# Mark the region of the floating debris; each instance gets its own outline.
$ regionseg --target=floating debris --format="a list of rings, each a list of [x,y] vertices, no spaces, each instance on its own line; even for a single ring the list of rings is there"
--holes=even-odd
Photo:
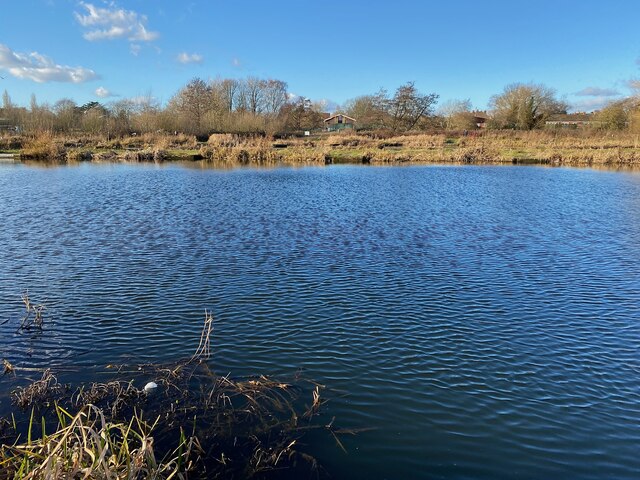
[[[4,359],[2,360],[3,368],[3,375],[14,373],[15,373],[15,368],[8,360]]]
[[[158,387],[158,385],[154,382],[148,382],[144,387],[144,391],[146,392],[150,392],[155,391]]]

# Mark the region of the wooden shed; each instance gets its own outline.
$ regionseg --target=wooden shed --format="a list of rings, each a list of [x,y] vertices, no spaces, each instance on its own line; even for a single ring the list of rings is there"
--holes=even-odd
[[[482,129],[486,128],[489,117],[485,111],[475,111],[471,113],[473,120],[474,124],[475,123],[477,128]]]
[[[345,129],[351,129],[355,128],[356,119],[343,114],[337,114],[329,117],[324,120],[325,129],[328,131],[333,131]]]

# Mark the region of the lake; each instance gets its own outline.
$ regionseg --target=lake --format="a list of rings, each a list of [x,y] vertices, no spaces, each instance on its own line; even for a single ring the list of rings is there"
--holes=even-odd
[[[50,367],[69,381],[87,379],[110,363],[166,361],[190,355],[197,344],[205,308],[215,314],[212,367],[218,372],[238,376],[258,374],[287,377],[298,371],[326,386],[327,413],[343,426],[374,429],[343,439],[347,455],[328,437],[307,446],[334,478],[604,478],[631,479],[640,476],[640,173],[540,167],[492,166],[329,167],[219,170],[180,165],[86,165],[49,167],[0,164],[0,356],[19,367]],[[15,324],[24,311],[19,297],[25,291],[47,305],[43,334],[16,334]],[[7,414],[12,379],[0,378],[0,414]]]

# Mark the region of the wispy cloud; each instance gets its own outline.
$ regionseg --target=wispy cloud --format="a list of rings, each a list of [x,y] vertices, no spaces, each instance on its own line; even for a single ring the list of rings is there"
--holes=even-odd
[[[640,89],[640,79],[636,78],[632,78],[625,82],[626,87],[637,93]]]
[[[575,93],[575,95],[580,96],[603,97],[610,97],[619,96],[620,92],[614,89],[603,88],[597,87],[587,87]]]
[[[202,55],[194,53],[190,54],[185,52],[181,52],[176,58],[179,63],[186,64],[200,64],[203,62],[204,58]]]
[[[233,58],[232,61],[232,65],[237,68],[240,68],[242,65],[241,60],[237,58]]]
[[[98,87],[95,91],[96,96],[100,97],[101,98],[115,97],[119,96],[115,94],[106,88],[101,86],[102,87]]]
[[[8,46],[0,43],[0,69],[6,70],[16,78],[29,79],[39,83],[54,82],[81,83],[96,79],[98,76],[93,70],[81,67],[73,67],[56,64],[52,59],[36,52],[26,54],[12,51]]]
[[[323,111],[328,112],[335,112],[339,107],[338,103],[335,102],[329,99],[320,99],[315,102],[319,108]]]
[[[158,98],[149,93],[150,94],[136,96],[126,99],[130,102],[135,105],[143,107],[146,106],[156,106],[159,102]]]
[[[586,99],[573,103],[570,109],[573,112],[591,112],[595,111],[600,110],[610,104],[612,101],[611,97],[605,96],[601,96],[599,97],[594,97]]]
[[[79,24],[87,29],[84,35],[85,39],[91,41],[121,39],[127,39],[130,41],[147,42],[155,40],[159,37],[159,33],[147,29],[147,17],[131,10],[127,10],[117,7],[115,3],[110,3],[107,8],[100,8],[90,3],[80,2],[81,7],[86,11],[84,15],[74,11],[74,15]]]

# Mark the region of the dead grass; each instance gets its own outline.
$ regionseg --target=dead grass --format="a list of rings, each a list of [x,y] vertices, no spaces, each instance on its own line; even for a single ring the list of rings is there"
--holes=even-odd
[[[65,158],[66,152],[63,140],[50,132],[45,132],[35,136],[26,138],[22,145],[21,156],[26,159],[49,160],[61,160]]]
[[[0,151],[13,151],[18,150],[22,148],[25,140],[23,136],[12,134],[2,134],[0,137]]]
[[[56,377],[52,374],[50,368],[44,371],[41,379],[35,381],[26,387],[15,390],[12,394],[12,402],[22,409],[26,409],[32,406],[36,405],[49,407],[60,397],[69,390],[69,387],[59,383]]]
[[[357,133],[352,131],[329,134],[323,133],[310,138],[289,138],[275,142],[270,138],[258,135],[212,134],[206,143],[198,143],[196,137],[179,134],[156,133],[110,140],[98,137],[56,137],[49,133],[24,140],[23,154],[26,158],[77,161],[163,162],[171,159],[194,160],[202,159],[209,164],[225,167],[242,165],[273,166],[281,164],[304,165],[347,162],[352,163],[538,163],[556,165],[597,166],[640,166],[640,135],[622,132],[543,130],[539,131],[473,131],[466,135],[461,132],[393,134],[389,132],[375,132]]]
[[[18,478],[51,479],[86,478],[90,479],[121,478],[186,478],[194,475],[198,478],[252,478],[285,471],[292,478],[321,476],[325,473],[315,459],[305,451],[303,437],[312,430],[325,432],[338,447],[344,449],[340,436],[357,432],[334,427],[334,419],[327,423],[320,422],[323,407],[322,386],[296,376],[288,381],[270,378],[264,375],[235,379],[228,375],[217,375],[209,367],[213,318],[207,311],[198,345],[190,358],[167,365],[150,364],[109,366],[116,379],[82,385],[74,389],[60,383],[52,371],[46,370],[40,379],[14,390],[11,401],[29,417],[21,421],[1,422],[3,443],[0,449],[0,480]],[[151,393],[134,385],[142,379],[152,379],[160,386]],[[56,425],[50,432],[46,429],[46,423]],[[155,419],[151,425],[142,419]],[[134,378],[125,382],[116,378]]]
[[[103,411],[89,404],[73,416],[58,405],[55,410],[58,417],[58,425],[54,433],[46,434],[46,423],[42,422],[42,435],[36,440],[32,439],[32,428],[36,422],[32,414],[26,443],[3,445],[0,450],[0,479],[71,479],[75,478],[92,479],[127,479],[147,478],[166,479],[173,478],[186,479],[202,450],[194,437],[187,437],[182,430],[177,448],[163,458],[157,458],[152,434],[156,424],[150,425],[143,420],[142,415],[137,411],[129,422],[114,422],[107,419]]]

